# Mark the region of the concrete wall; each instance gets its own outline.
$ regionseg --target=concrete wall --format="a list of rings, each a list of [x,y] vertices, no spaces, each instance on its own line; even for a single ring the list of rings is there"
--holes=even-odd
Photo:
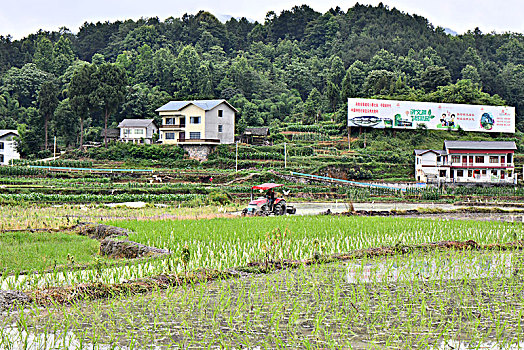
[[[221,143],[229,144],[234,143],[235,117],[235,112],[225,103],[221,103],[221,104],[210,110],[206,112],[206,135],[210,135],[205,138],[219,139]],[[223,110],[223,117],[218,117],[219,110]],[[222,132],[218,133],[218,126],[222,124]]]
[[[201,161],[207,160],[207,158],[212,151],[213,151],[216,146],[214,145],[200,145],[182,144],[184,145],[180,145],[189,155],[192,159],[193,158],[197,159]]]
[[[12,136],[7,136],[9,137],[0,138],[0,143],[4,144],[3,145],[3,149],[0,148],[0,155],[2,155],[3,160],[0,164],[1,165],[9,165],[9,161],[12,159],[20,159],[20,155],[19,154],[16,150],[16,141],[12,140]]]
[[[438,175],[437,162],[437,155],[432,152],[428,152],[424,154],[415,157],[415,181],[427,182],[427,174],[431,174]]]

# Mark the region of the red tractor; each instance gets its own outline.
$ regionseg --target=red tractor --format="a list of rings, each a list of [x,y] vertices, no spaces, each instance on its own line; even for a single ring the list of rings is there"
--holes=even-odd
[[[288,205],[284,199],[275,197],[274,189],[283,186],[282,184],[268,183],[264,183],[264,184],[253,186],[251,190],[251,200],[248,206],[242,210],[242,215],[245,216],[267,216],[272,214],[278,216],[286,214],[296,214],[296,209],[293,205]],[[254,190],[266,191],[265,195],[254,200]]]

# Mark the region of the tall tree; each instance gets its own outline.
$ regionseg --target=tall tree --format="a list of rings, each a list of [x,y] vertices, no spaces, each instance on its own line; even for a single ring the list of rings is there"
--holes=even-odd
[[[37,68],[35,64],[29,63],[20,68],[12,68],[5,74],[3,88],[11,94],[12,97],[18,100],[21,106],[26,107],[35,106],[37,99],[40,86],[46,81],[52,78],[52,75]]]
[[[60,102],[55,111],[54,115],[54,119],[56,123],[56,131],[59,137],[60,136],[67,147],[75,143],[76,139],[77,141],[79,119],[71,109],[68,97],[66,99]]]
[[[39,112],[44,120],[44,149],[48,151],[48,131],[49,121],[53,116],[55,110],[59,102],[58,97],[58,88],[56,84],[52,79],[43,83],[38,94],[38,98]]]
[[[94,65],[86,64],[81,66],[73,73],[68,91],[70,104],[72,109],[78,116],[80,120],[80,147],[83,147],[84,133],[84,120],[92,109],[91,98],[93,91],[96,90],[96,85],[94,81],[94,75],[97,69]]]
[[[126,93],[127,79],[124,69],[116,65],[108,63],[101,64],[94,74],[94,79],[97,85],[97,86],[92,95],[92,102],[102,107],[104,118],[104,143],[107,148],[107,125],[110,114],[115,112],[123,101]]]
[[[53,72],[53,45],[51,41],[45,36],[41,35],[38,40],[33,58],[33,62],[37,67],[39,69],[50,73]]]
[[[54,45],[53,52],[53,71],[57,77],[61,76],[73,62],[75,58],[75,56],[71,45],[71,41],[65,36],[61,36],[57,43]]]
[[[308,124],[313,124],[318,121],[321,111],[322,97],[319,91],[315,88],[313,88],[308,97],[305,103],[304,108],[304,113],[307,118]]]

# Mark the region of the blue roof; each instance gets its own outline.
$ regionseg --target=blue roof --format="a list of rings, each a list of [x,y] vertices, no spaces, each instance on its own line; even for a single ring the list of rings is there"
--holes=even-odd
[[[191,104],[192,104],[206,111],[210,110],[214,108],[222,103],[226,103],[230,107],[236,112],[236,109],[231,106],[226,100],[222,99],[220,100],[204,100],[182,101],[171,101],[157,109],[156,112],[169,111],[179,111],[184,108]]]

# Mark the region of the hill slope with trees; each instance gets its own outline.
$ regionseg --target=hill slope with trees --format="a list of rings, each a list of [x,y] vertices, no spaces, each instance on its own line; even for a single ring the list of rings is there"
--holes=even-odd
[[[371,97],[409,100],[508,105],[516,106],[518,127],[523,130],[524,102],[524,36],[519,33],[481,33],[478,29],[456,36],[446,34],[443,28],[436,28],[423,17],[407,14],[380,4],[376,7],[357,4],[346,11],[336,8],[322,14],[305,5],[279,13],[269,12],[263,23],[233,18],[224,23],[208,12],[161,20],[154,18],[111,22],[85,23],[76,34],[63,27],[57,32],[38,32],[20,40],[13,40],[8,36],[0,36],[0,128],[19,128],[23,143],[22,154],[29,155],[50,146],[45,137],[57,136],[64,146],[77,146],[87,140],[99,140],[102,127],[114,125],[125,118],[158,118],[153,110],[171,99],[228,99],[240,112],[237,127],[272,125],[282,122],[315,123],[325,114],[342,123],[347,117],[347,97]]]

